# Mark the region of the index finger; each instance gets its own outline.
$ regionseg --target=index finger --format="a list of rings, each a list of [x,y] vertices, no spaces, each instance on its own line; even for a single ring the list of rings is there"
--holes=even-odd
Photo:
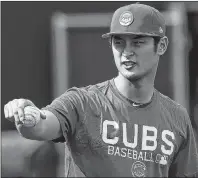
[[[4,110],[5,118],[12,122],[14,122],[14,119],[12,109],[10,105],[10,103],[9,103],[4,106]]]
[[[19,99],[18,102],[18,108],[24,109],[25,108],[25,104],[26,102],[25,101],[27,100],[23,99]]]
[[[6,119],[8,116],[8,112],[7,103],[4,107],[4,113]]]
[[[22,109],[23,109],[27,106],[30,106],[34,105],[32,102],[26,99],[18,99],[18,107]]]

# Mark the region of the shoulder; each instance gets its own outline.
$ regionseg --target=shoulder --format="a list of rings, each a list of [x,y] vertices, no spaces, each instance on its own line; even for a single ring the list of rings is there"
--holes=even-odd
[[[87,92],[91,92],[96,91],[106,93],[104,92],[108,89],[109,85],[109,80],[106,81],[92,85],[86,86],[87,87],[82,87],[81,89]]]
[[[91,98],[98,94],[98,93],[102,93],[106,94],[105,93],[108,88],[109,84],[109,80],[99,83],[95,84],[82,87],[73,87],[67,90],[63,95],[66,96],[71,96],[78,97],[80,99],[84,99]]]
[[[106,81],[92,85],[87,86],[78,88],[79,87],[73,87],[69,89],[66,93],[68,93],[73,98],[75,97],[77,102],[76,103],[81,105],[82,106],[86,108],[86,112],[99,112],[101,105],[105,100],[105,94],[108,89],[109,83],[109,81]]]
[[[77,93],[82,95],[86,97],[96,95],[94,94],[101,93],[105,93],[109,86],[109,80],[99,83],[95,83],[97,84],[89,85],[84,87],[76,88],[78,87],[73,87],[67,91],[71,92],[77,92]]]
[[[164,95],[160,93],[159,99],[160,103],[160,105],[159,103],[161,113],[166,119],[168,124],[169,123],[171,126],[171,128],[174,128],[174,132],[176,132],[185,139],[187,138],[188,132],[188,131],[192,129],[192,126],[190,118],[186,108],[181,105],[167,96]]]
[[[165,95],[161,94],[163,93],[158,92],[159,96],[159,100],[161,108],[162,108],[168,111],[177,118],[181,119],[180,120],[185,122],[185,123],[189,122],[189,116],[186,108],[180,104],[169,97]]]

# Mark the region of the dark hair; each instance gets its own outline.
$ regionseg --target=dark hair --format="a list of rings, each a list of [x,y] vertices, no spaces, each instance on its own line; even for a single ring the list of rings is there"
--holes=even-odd
[[[154,51],[157,52],[157,50],[158,44],[161,38],[162,37],[156,36],[153,37],[154,41]]]
[[[161,37],[158,36],[154,37],[156,36],[153,37],[154,41],[154,45],[157,45],[159,42],[161,38]]]
[[[112,44],[113,35],[111,35],[108,40],[109,44],[109,48],[110,46],[111,48]]]

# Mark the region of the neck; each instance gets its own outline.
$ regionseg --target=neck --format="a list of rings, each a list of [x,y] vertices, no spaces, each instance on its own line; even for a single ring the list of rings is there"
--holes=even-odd
[[[140,79],[132,81],[131,81],[123,76],[123,75],[119,73],[119,75],[115,78],[114,83],[115,81],[115,85],[121,94],[123,95],[134,102],[138,103],[142,103],[142,104],[150,102],[151,99],[153,95],[154,89],[154,82],[155,74],[153,77],[151,76],[144,77]]]

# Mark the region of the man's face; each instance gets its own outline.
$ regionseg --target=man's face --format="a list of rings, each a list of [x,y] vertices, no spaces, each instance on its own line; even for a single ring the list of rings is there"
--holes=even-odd
[[[117,35],[112,37],[112,48],[115,61],[117,67],[119,72],[120,73],[125,77],[130,80],[136,80],[148,74],[153,71],[153,70],[157,65],[159,60],[159,56],[155,51],[154,41],[153,37],[144,36],[130,35]]]

